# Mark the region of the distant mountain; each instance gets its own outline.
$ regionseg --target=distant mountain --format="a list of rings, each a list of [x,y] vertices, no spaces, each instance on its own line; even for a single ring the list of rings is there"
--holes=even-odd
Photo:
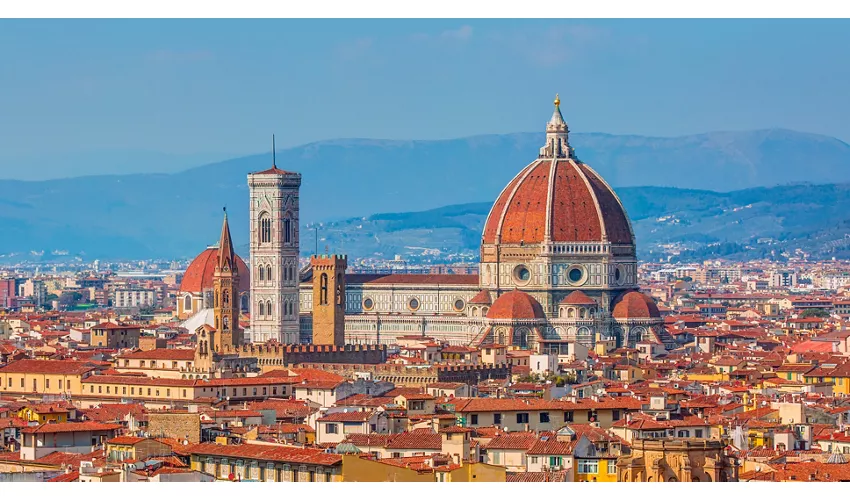
[[[191,257],[217,238],[222,205],[228,206],[236,245],[247,243],[248,198],[246,173],[270,167],[269,155],[253,155],[194,168],[174,174],[138,174],[82,177],[34,182],[0,180],[0,255],[57,250],[93,258]],[[302,240],[311,248],[308,223],[378,213],[418,212],[471,200],[493,200],[510,179],[535,157],[544,137],[539,133],[522,133],[437,141],[334,140],[315,143],[278,152],[277,163],[281,168],[299,171],[303,176],[301,199]],[[571,134],[578,156],[602,174],[622,195],[624,187],[646,185],[723,191],[801,182],[821,183],[850,182],[850,146],[833,138],[784,130],[712,133],[674,138],[656,138],[599,134]],[[664,208],[654,194],[644,194],[634,212],[638,214]],[[693,195],[715,211],[718,193],[696,195],[692,194],[677,196],[683,204]],[[462,241],[472,242],[475,229],[454,227]],[[472,215],[456,216],[458,226],[471,221]]]
[[[728,193],[653,187],[631,187],[617,190],[633,224],[640,258],[650,260],[670,258],[675,261],[699,260],[712,257],[781,259],[799,249],[817,258],[850,258],[850,184],[834,185],[797,185],[741,190]],[[407,258],[444,260],[468,256],[476,258],[484,222],[491,206],[490,202],[450,206],[419,212],[379,214],[322,224],[320,250],[326,245],[334,251],[362,258],[402,255]],[[302,245],[305,251],[312,251],[311,240]]]

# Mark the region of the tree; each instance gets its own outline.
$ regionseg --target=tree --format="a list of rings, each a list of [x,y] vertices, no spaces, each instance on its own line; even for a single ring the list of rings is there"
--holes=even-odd
[[[65,291],[59,296],[59,300],[60,306],[68,307],[72,307],[78,303],[82,298],[82,294],[78,292]]]
[[[812,317],[823,318],[829,317],[829,313],[823,309],[819,309],[809,308],[811,309],[806,309],[800,314],[800,318],[808,318]]]

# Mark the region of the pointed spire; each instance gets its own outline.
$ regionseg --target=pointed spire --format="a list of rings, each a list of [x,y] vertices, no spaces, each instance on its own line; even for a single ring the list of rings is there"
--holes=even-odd
[[[235,253],[233,247],[226,210],[224,206],[224,215],[221,236],[219,241],[218,258],[218,267],[221,269],[230,268],[235,274],[236,270],[234,264],[233,266]]]

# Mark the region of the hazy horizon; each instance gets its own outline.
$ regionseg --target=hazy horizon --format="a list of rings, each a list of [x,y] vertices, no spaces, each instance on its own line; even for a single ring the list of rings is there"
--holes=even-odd
[[[269,150],[271,132],[276,134],[281,149],[318,141],[346,138],[429,140],[542,130],[556,92],[561,95],[563,112],[573,131],[669,137],[717,131],[783,128],[850,140],[850,126],[844,118],[850,111],[850,66],[841,50],[850,44],[848,20],[281,20],[0,20],[0,104],[5,112],[0,128],[0,179],[31,179],[109,173],[174,171]]]

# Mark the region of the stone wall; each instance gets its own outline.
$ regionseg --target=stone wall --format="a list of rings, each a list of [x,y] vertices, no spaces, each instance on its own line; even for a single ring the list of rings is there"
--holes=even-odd
[[[308,363],[338,363],[371,365],[385,363],[387,358],[386,346],[380,345],[348,345],[340,346],[296,344],[292,345],[272,344],[251,344],[233,348],[227,348],[223,349],[223,354],[237,354],[241,357],[248,357],[257,358],[259,366],[266,371],[282,367]]]
[[[162,349],[167,348],[167,341],[166,339],[153,336],[139,336],[139,348],[143,351],[148,351],[156,349]]]
[[[420,387],[424,388],[428,384],[439,382],[459,382],[474,385],[488,379],[504,379],[510,377],[510,366],[505,364],[495,365],[475,365],[439,366],[433,365],[418,367],[410,367],[402,365],[386,364],[375,365],[353,364],[305,363],[296,366],[304,368],[313,368],[334,373],[347,377],[352,377],[359,372],[369,372],[375,380],[390,382],[398,386]]]
[[[148,426],[147,431],[151,437],[167,437],[177,439],[182,441],[187,440],[191,443],[196,443],[200,442],[200,413],[172,412],[153,412],[148,414]]]

